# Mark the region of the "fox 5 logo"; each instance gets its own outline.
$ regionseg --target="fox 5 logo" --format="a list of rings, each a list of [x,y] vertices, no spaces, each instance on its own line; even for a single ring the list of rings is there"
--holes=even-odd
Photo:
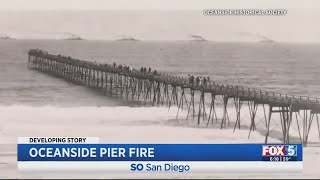
[[[262,148],[262,156],[297,156],[297,146],[295,145],[283,145],[281,146],[277,145],[263,145]]]

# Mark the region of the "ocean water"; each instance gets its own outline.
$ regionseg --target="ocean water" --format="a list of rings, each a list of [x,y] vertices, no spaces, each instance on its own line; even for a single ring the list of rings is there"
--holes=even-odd
[[[123,64],[127,64],[139,68],[143,66],[155,68],[159,71],[185,76],[189,74],[207,76],[218,82],[252,87],[284,93],[297,95],[319,97],[320,93],[319,73],[320,65],[320,44],[253,43],[224,43],[179,41],[181,42],[147,42],[75,41],[41,40],[9,40],[0,42],[0,178],[94,178],[134,177],[129,175],[91,174],[82,175],[76,174],[22,174],[17,172],[16,155],[16,142],[18,136],[99,136],[102,143],[264,143],[263,114],[261,107],[257,117],[257,123],[261,129],[249,135],[248,124],[250,116],[247,107],[241,115],[243,120],[241,130],[236,130],[233,134],[233,124],[235,117],[235,111],[233,107],[229,108],[231,126],[222,130],[218,128],[202,126],[198,127],[195,120],[190,119],[186,121],[186,111],[180,112],[176,119],[177,108],[173,107],[169,112],[167,107],[146,107],[132,104],[118,98],[105,96],[85,87],[75,85],[65,81],[27,68],[27,53],[30,48],[39,48],[54,54],[68,55],[75,58],[92,61]],[[301,174],[210,174],[178,175],[173,177],[222,178],[255,178],[259,177],[270,178],[278,177],[301,178],[315,177],[320,178],[317,168],[320,160],[319,147],[310,147],[305,149],[305,171]],[[272,122],[270,142],[281,142],[281,133],[275,130],[280,127],[279,117],[273,117]],[[313,144],[320,141],[315,122],[309,136]],[[291,134],[297,138],[297,127],[292,126]],[[151,177],[148,175],[137,175],[136,178]],[[218,108],[219,118],[222,111]]]

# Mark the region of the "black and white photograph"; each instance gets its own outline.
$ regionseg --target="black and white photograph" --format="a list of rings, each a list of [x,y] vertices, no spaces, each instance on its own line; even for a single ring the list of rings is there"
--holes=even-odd
[[[0,178],[11,179],[86,178],[90,179],[129,178],[202,178],[209,179],[232,178],[242,179],[279,178],[320,178],[320,73],[320,2],[315,0],[298,1],[292,0],[155,0],[0,0]],[[88,166],[88,171],[79,170],[76,162],[73,169],[62,164],[56,166],[64,171],[47,170],[45,165],[33,165],[28,172],[20,171],[18,165],[20,153],[17,147],[19,137],[98,137],[100,143],[112,144],[273,144],[285,154],[290,145],[302,147],[303,159],[298,162],[274,162],[258,172],[260,164],[243,165],[233,172],[233,166],[220,166],[220,171],[211,172],[209,165],[190,165],[190,172],[130,172],[130,163],[126,171],[114,164],[114,172],[94,171],[96,165]],[[276,168],[288,168],[284,172]],[[283,161],[289,160],[277,155]]]

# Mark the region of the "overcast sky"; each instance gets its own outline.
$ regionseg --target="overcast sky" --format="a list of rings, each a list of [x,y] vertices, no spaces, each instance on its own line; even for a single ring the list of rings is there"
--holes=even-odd
[[[188,39],[191,34],[196,34],[204,37],[209,40],[218,41],[250,41],[263,40],[262,36],[265,36],[276,41],[295,42],[320,42],[320,27],[319,23],[320,15],[320,1],[315,0],[221,0],[131,0],[0,0],[0,34],[6,34],[18,38],[64,38],[68,31],[88,39],[116,39],[124,35],[133,36],[139,39],[146,40],[181,40]],[[203,9],[216,9],[219,8],[228,8],[232,9],[237,8],[253,8],[266,9],[271,8],[288,9],[288,14],[283,16],[203,16]]]

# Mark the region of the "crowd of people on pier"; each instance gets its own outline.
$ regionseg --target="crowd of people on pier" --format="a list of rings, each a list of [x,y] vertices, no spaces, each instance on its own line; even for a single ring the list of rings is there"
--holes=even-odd
[[[158,71],[157,70],[153,70],[153,72],[150,66],[148,69],[148,71],[146,67],[141,67],[139,71],[133,68],[132,63],[130,66],[126,65],[117,65],[115,61],[111,66],[111,64],[103,63],[99,63],[95,61],[93,62],[83,61],[76,59],[74,59],[69,56],[57,55],[52,55],[47,53],[49,52],[38,49],[31,49],[29,52],[30,54],[38,56],[44,55],[45,56],[50,56],[50,57],[60,61],[64,61],[67,63],[73,62],[74,63],[83,65],[87,67],[94,66],[104,69],[110,70],[114,72],[122,73],[137,72],[141,74],[142,75],[158,75]]]
[[[205,77],[198,76],[196,77],[193,75],[188,75],[189,85],[191,86],[195,86],[206,87],[211,84],[210,82],[210,78],[209,76]]]
[[[111,72],[116,73],[122,73],[130,75],[135,75],[152,77],[156,77],[166,81],[173,81],[177,83],[186,84],[187,84],[191,87],[207,87],[211,85],[209,76],[207,77],[196,76],[192,75],[188,75],[188,78],[180,77],[167,74],[161,74],[156,70],[152,70],[152,68],[150,67],[141,67],[138,71],[138,69],[133,68],[132,63],[130,66],[122,64],[118,65],[115,61],[111,64],[94,62],[82,61],[83,60],[74,59],[69,56],[57,55],[52,55],[47,53],[49,52],[38,49],[34,49],[29,51],[30,54],[38,56],[44,55],[53,59],[60,61],[63,61],[67,63],[77,64],[83,66],[90,68],[90,67],[94,67]]]
[[[137,70],[132,67],[132,64],[131,66],[121,65],[122,64],[118,65],[117,65],[115,61],[113,64],[113,68],[118,70],[120,72],[131,72],[135,71],[137,72]],[[148,71],[146,67],[142,67],[141,66],[140,71],[138,71],[141,75],[157,75],[157,71],[155,70],[152,71],[151,67],[148,68]]]

